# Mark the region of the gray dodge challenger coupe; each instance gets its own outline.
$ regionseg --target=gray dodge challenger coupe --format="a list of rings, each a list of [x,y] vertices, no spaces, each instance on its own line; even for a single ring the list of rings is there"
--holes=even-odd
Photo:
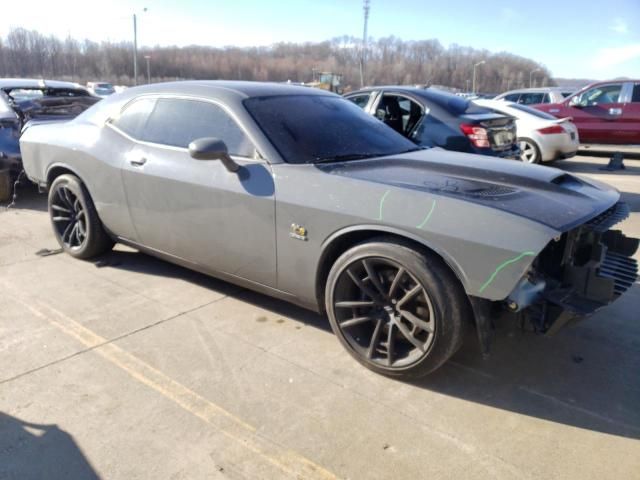
[[[605,306],[630,288],[636,279],[638,263],[632,258],[639,242],[611,228],[630,212],[617,191],[596,181],[579,178],[555,169],[442,150],[421,149],[347,100],[325,91],[296,86],[243,82],[190,81],[133,88],[107,98],[68,123],[28,127],[20,140],[25,171],[31,180],[49,189],[49,212],[55,236],[67,254],[83,259],[101,255],[119,242],[164,259],[327,314],[333,330],[347,351],[366,367],[383,374],[408,377],[422,376],[438,368],[460,347],[465,327],[475,326],[483,351],[489,346],[492,319],[498,314],[526,320],[537,332],[552,333],[565,324]]]

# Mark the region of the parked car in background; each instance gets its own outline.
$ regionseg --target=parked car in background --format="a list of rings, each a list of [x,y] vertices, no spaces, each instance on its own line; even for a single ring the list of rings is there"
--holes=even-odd
[[[510,158],[519,158],[519,151],[516,140],[516,131],[514,118],[475,104],[468,99],[432,88],[427,89],[397,86],[389,87],[373,87],[350,93],[345,97],[398,132],[418,145],[428,147],[438,146],[449,150]]]
[[[503,100],[526,105],[535,105],[562,102],[566,97],[570,96],[573,92],[572,90],[558,87],[542,87],[540,88],[533,88],[513,90],[503,93],[493,97],[496,100]]]
[[[36,123],[64,121],[73,118],[100,100],[91,95],[88,90],[78,84],[67,82],[31,79],[0,79],[0,169],[9,167],[12,179],[22,170],[19,143],[19,139],[24,126],[28,123]]]
[[[536,107],[559,118],[572,117],[579,131],[581,142],[599,144],[631,144],[640,145],[640,80],[617,80],[594,83],[584,88],[558,103],[541,105]]]
[[[374,371],[399,378],[426,375],[443,365],[461,346],[467,327],[475,324],[485,351],[493,316],[513,311],[512,321],[529,320],[537,331],[551,332],[614,301],[635,283],[637,241],[609,228],[630,213],[615,189],[556,169],[437,149],[422,149],[339,96],[322,90],[277,84],[201,81],[146,85],[106,99],[69,123],[29,127],[21,139],[27,176],[48,190],[49,213],[55,238],[69,255],[83,260],[109,251],[117,241],[176,263],[327,314],[332,329],[348,353]]]
[[[117,92],[112,84],[105,82],[87,82],[87,89],[93,94],[100,97],[105,97]]]
[[[496,100],[487,100],[477,99],[474,103],[514,117],[516,122],[517,136],[520,149],[520,159],[527,163],[537,163],[569,158],[575,156],[579,147],[579,138],[577,129],[570,118],[558,119],[551,115],[527,106],[511,102]]]

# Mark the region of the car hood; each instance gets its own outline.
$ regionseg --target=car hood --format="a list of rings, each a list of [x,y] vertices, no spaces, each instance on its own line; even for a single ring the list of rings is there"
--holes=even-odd
[[[494,159],[486,156],[465,154],[434,148],[409,153],[363,160],[320,165],[316,167],[327,173],[407,189],[424,191],[429,193],[451,197],[497,209],[530,219],[560,231],[566,231],[598,215],[616,203],[620,196],[616,190],[602,183],[577,177],[555,168],[524,164],[515,160]]]

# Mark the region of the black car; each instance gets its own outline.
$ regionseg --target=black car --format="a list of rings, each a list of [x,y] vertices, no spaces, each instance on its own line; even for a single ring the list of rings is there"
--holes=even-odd
[[[484,107],[479,106],[467,99],[432,88],[419,88],[396,86],[366,88],[344,96],[418,145],[428,147],[438,146],[449,150],[495,156],[515,159],[519,157],[515,122],[513,118]]]
[[[28,122],[32,124],[65,121],[73,118],[100,100],[83,87],[75,83],[67,82],[31,79],[0,79],[0,170],[10,168],[10,177],[14,178],[22,168],[19,144],[19,138],[24,127]]]

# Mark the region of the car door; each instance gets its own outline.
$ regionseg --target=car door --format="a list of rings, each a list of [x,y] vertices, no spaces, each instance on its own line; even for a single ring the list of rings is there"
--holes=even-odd
[[[640,144],[640,82],[630,84],[630,91],[631,98],[624,104],[622,118],[622,127],[621,129],[624,135],[624,139],[625,143],[636,144],[636,145]]]
[[[157,98],[139,139],[128,153],[123,167],[122,176],[130,212],[140,244],[212,271],[221,272],[269,286],[275,286],[275,219],[274,186],[270,166],[259,157],[251,140],[225,107],[207,100],[175,98]],[[221,161],[194,160],[189,154],[187,147],[191,141],[204,137],[215,137],[225,141],[231,157],[242,167],[238,172],[229,172]]]
[[[625,134],[622,128],[622,116],[624,104],[622,98],[624,82],[613,82],[611,83],[597,85],[575,96],[569,98],[564,104],[563,115],[572,117],[579,131],[581,141],[587,143],[624,143]],[[556,112],[549,111],[557,116]]]

